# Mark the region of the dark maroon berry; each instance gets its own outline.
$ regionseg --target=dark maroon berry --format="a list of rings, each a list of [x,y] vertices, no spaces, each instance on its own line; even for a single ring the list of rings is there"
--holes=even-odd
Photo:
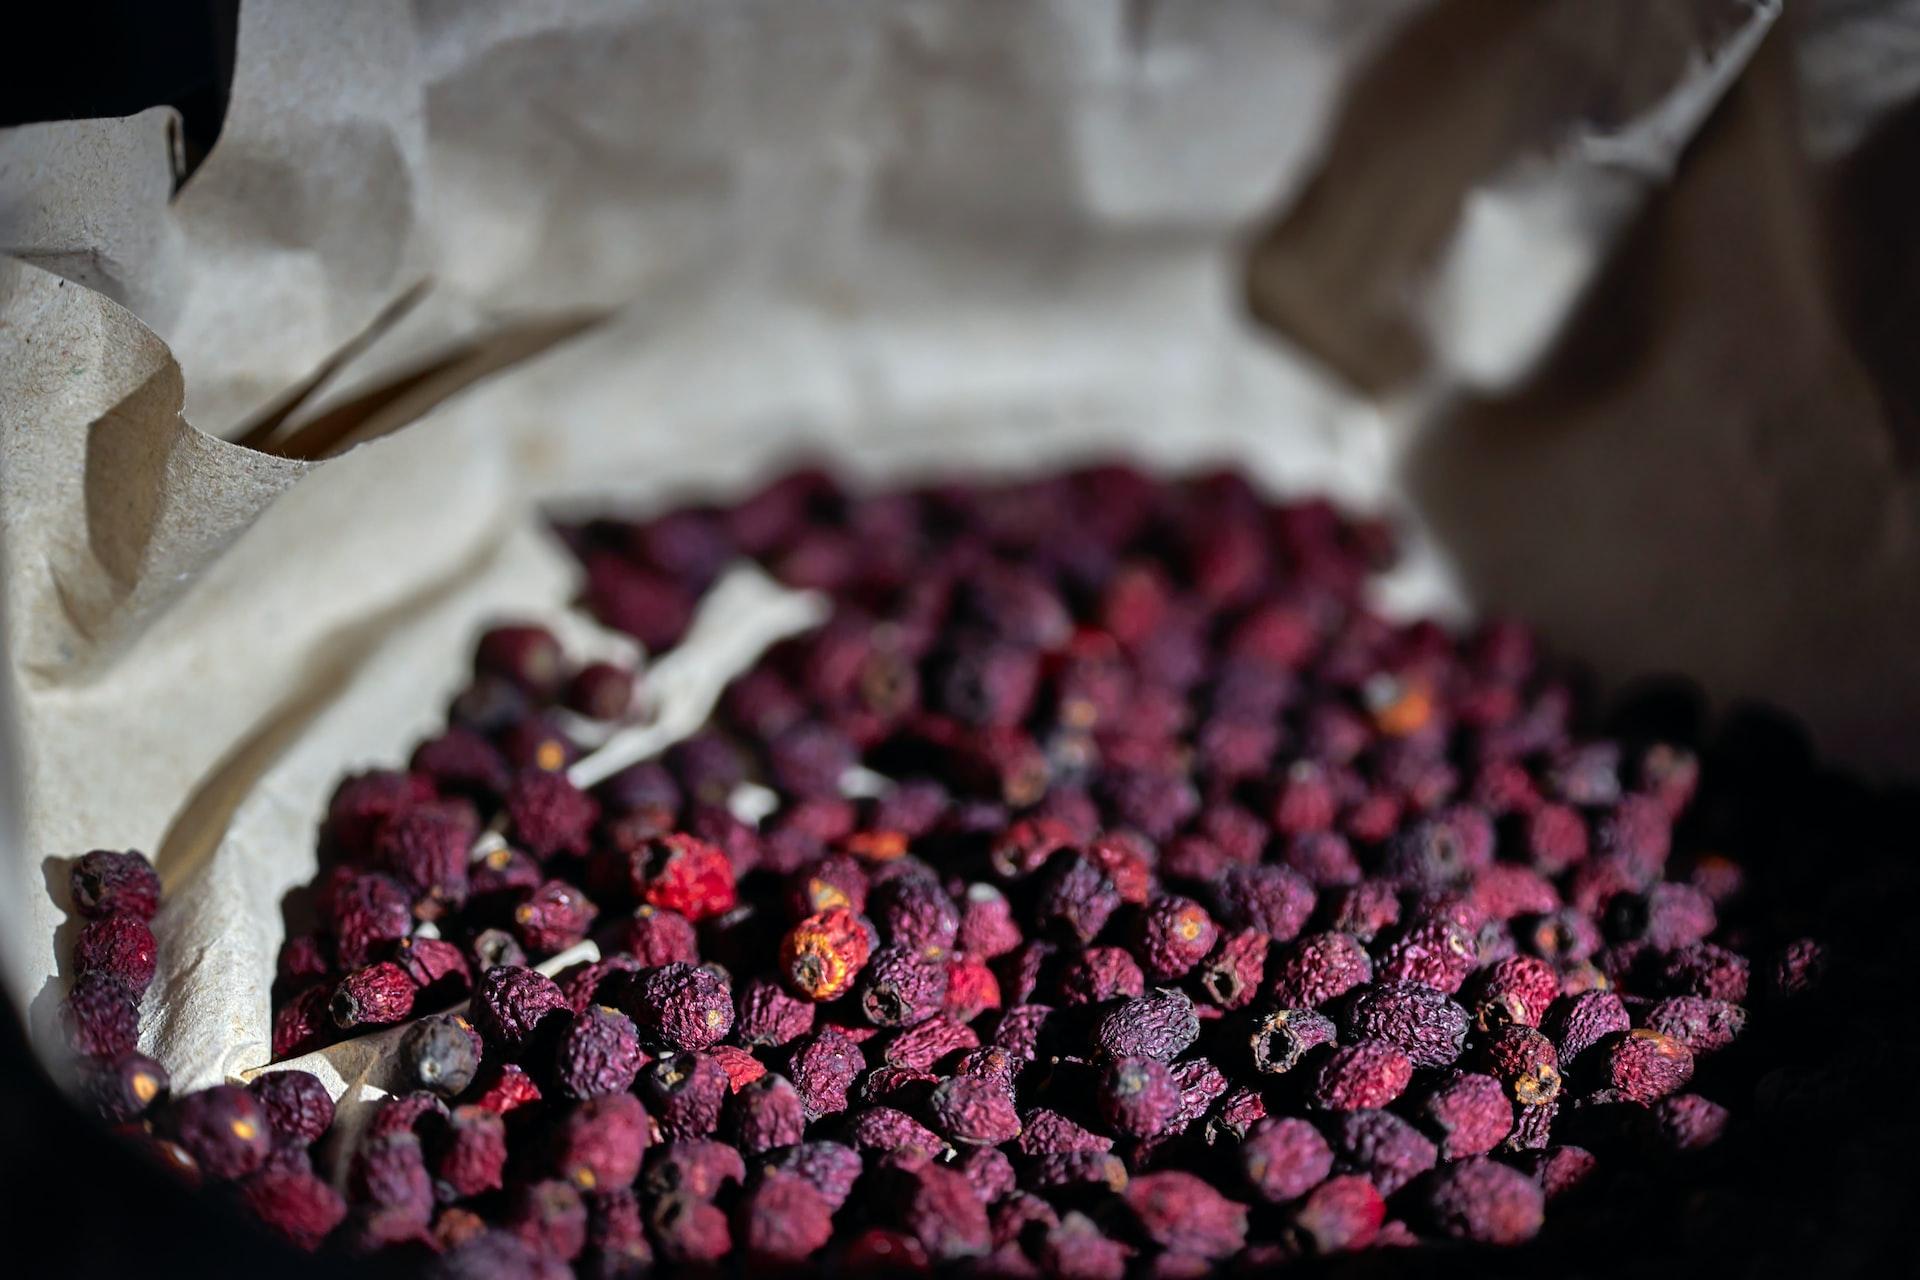
[[[345,1031],[361,1027],[387,1025],[404,1020],[412,1011],[416,989],[403,969],[391,962],[380,962],[347,974],[335,989],[329,1004],[329,1010],[336,1025]]]
[[[223,1180],[237,1180],[260,1168],[272,1148],[272,1136],[264,1110],[246,1089],[223,1085],[176,1097],[167,1112],[166,1127],[172,1138],[188,1151],[206,1176]]]
[[[316,1142],[332,1127],[335,1109],[332,1097],[320,1080],[308,1072],[296,1070],[269,1071],[255,1079],[247,1086],[263,1113],[275,1143],[304,1147]]]
[[[164,1067],[152,1059],[135,1051],[108,1062],[93,1064],[85,1070],[82,1080],[85,1095],[97,1114],[110,1123],[121,1124],[135,1120],[163,1101],[170,1086],[170,1078]]]
[[[1486,1158],[1474,1158],[1443,1166],[1420,1185],[1420,1205],[1423,1215],[1435,1231],[1453,1238],[1486,1244],[1514,1245],[1533,1238],[1543,1225],[1545,1198],[1539,1184],[1520,1171]]]
[[[137,994],[115,977],[98,973],[80,976],[60,1006],[60,1018],[69,1047],[79,1056],[105,1061],[119,1059],[135,1051],[139,1029],[139,1009]]]
[[[422,1020],[409,1028],[399,1047],[399,1061],[411,1085],[447,1099],[465,1092],[478,1073],[483,1047],[480,1035],[465,1018],[457,1015],[444,1015]]]
[[[100,919],[114,915],[125,915],[141,921],[151,921],[158,910],[162,894],[160,878],[144,855],[135,851],[122,852],[95,850],[76,860],[70,874],[71,903],[79,914],[89,919]]]
[[[469,1017],[489,1048],[512,1056],[524,1050],[545,1027],[563,1023],[569,1012],[564,996],[553,980],[533,970],[505,965],[486,970],[478,982]]]
[[[347,1204],[337,1191],[310,1172],[265,1170],[245,1180],[239,1188],[240,1199],[254,1217],[299,1249],[310,1251],[317,1250],[347,1216]]]
[[[728,1096],[733,1090],[731,1080],[718,1059],[703,1053],[681,1053],[649,1063],[640,1074],[636,1087],[663,1139],[672,1142],[708,1138],[717,1131]]]

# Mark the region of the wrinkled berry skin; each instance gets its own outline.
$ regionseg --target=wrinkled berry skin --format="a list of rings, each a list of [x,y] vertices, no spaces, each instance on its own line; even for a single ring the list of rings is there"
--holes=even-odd
[[[1169,1128],[1180,1115],[1182,1108],[1181,1088],[1166,1064],[1150,1057],[1135,1056],[1117,1059],[1105,1067],[1099,1081],[1097,1099],[1100,1115],[1110,1131],[1122,1136],[1141,1138],[1150,1137]]]
[[[672,1051],[703,1050],[725,1038],[733,1027],[734,1007],[731,985],[722,971],[710,966],[674,963],[637,972],[625,986],[623,1006],[638,1029],[643,1043]]]
[[[1198,1039],[1201,1026],[1190,998],[1178,990],[1161,988],[1138,999],[1127,1000],[1103,1016],[1093,1031],[1093,1043],[1103,1053],[1111,1058],[1145,1057],[1169,1063]]]
[[[265,1111],[246,1089],[233,1086],[218,1086],[177,1097],[169,1108],[165,1126],[173,1139],[189,1152],[207,1177],[224,1180],[241,1179],[260,1167],[272,1149],[272,1134]]]
[[[642,1158],[650,1140],[649,1116],[640,1100],[630,1093],[613,1093],[580,1103],[561,1120],[556,1139],[554,1173],[584,1191],[631,1185],[639,1175]]]
[[[356,876],[336,891],[331,904],[330,920],[337,960],[343,969],[357,969],[367,964],[409,934],[413,926],[412,895],[398,881],[381,873]]]
[[[1642,1028],[1630,1031],[1612,1042],[1606,1050],[1606,1077],[1609,1084],[1630,1100],[1644,1104],[1654,1102],[1684,1087],[1692,1078],[1694,1066],[1692,1053],[1684,1044],[1655,1030]]]
[[[161,900],[162,888],[159,877],[144,855],[135,851],[94,850],[76,860],[69,875],[71,903],[80,915],[92,921],[120,914],[144,922],[151,921],[157,913]]]
[[[1011,1141],[1020,1135],[1022,1126],[1010,1091],[996,1081],[956,1075],[940,1083],[928,1098],[927,1110],[937,1131],[954,1143],[972,1146],[992,1146]]]
[[[636,1025],[625,1014],[603,1005],[592,1005],[575,1017],[556,1042],[553,1078],[562,1096],[581,1101],[626,1091],[632,1084],[645,1059]]]
[[[1419,1119],[1439,1141],[1442,1159],[1453,1160],[1490,1153],[1507,1137],[1513,1126],[1513,1110],[1502,1083],[1493,1076],[1475,1073],[1457,1073],[1434,1088],[1420,1103]]]
[[[477,1106],[463,1106],[454,1109],[447,1121],[445,1134],[439,1141],[432,1169],[437,1197],[442,1200],[463,1199],[501,1189],[508,1156],[506,1124],[499,1114]]]
[[[1279,1205],[1300,1198],[1330,1175],[1334,1158],[1332,1149],[1318,1131],[1306,1121],[1292,1117],[1262,1119],[1249,1130],[1239,1149],[1240,1168],[1249,1187],[1263,1200]]]
[[[1508,1025],[1539,1026],[1559,993],[1559,978],[1550,965],[1537,957],[1516,955],[1499,960],[1482,972],[1469,987],[1474,1024],[1480,1031],[1491,1032]]]
[[[152,982],[157,968],[157,945],[151,930],[144,920],[132,915],[114,914],[91,920],[81,931],[75,943],[73,955],[75,972],[80,975],[101,975],[119,980],[137,995],[144,992]]]
[[[758,1155],[799,1142],[804,1134],[805,1115],[800,1096],[785,1076],[770,1073],[737,1091],[728,1101],[728,1129],[741,1151],[750,1155]]]
[[[1322,1065],[1315,1078],[1312,1097],[1319,1106],[1330,1112],[1386,1107],[1404,1092],[1411,1080],[1414,1064],[1399,1048],[1383,1040],[1362,1040],[1335,1050]]]
[[[642,1071],[636,1087],[663,1139],[670,1142],[705,1139],[717,1131],[726,1101],[732,1089],[730,1078],[717,1059],[702,1053],[684,1053],[653,1061]]]
[[[1434,1230],[1451,1238],[1484,1244],[1513,1245],[1525,1242],[1538,1233],[1544,1221],[1545,1197],[1540,1185],[1520,1171],[1490,1159],[1474,1158],[1445,1165],[1423,1181],[1418,1193],[1422,1215]]]
[[[1338,1169],[1364,1175],[1383,1195],[1391,1196],[1436,1165],[1439,1149],[1411,1123],[1390,1111],[1363,1109],[1340,1114],[1328,1127],[1328,1136],[1338,1157]]]
[[[726,855],[719,847],[688,834],[670,833],[648,844],[639,895],[644,903],[678,913],[694,923],[727,913],[737,904],[734,869]]]
[[[254,1079],[247,1087],[262,1111],[276,1143],[304,1147],[318,1141],[332,1125],[335,1108],[331,1097],[319,1079],[303,1070],[270,1071]]]
[[[1699,942],[1682,948],[1667,957],[1661,968],[1658,979],[1661,990],[1672,995],[1686,995],[1739,1003],[1746,999],[1749,983],[1749,965],[1746,959],[1737,953],[1711,943]]]
[[[413,914],[421,920],[436,920],[464,904],[468,891],[469,850],[476,834],[471,826],[440,811],[421,808],[397,816],[382,826],[372,842],[376,863],[411,893]]]
[[[1134,951],[1146,976],[1153,981],[1166,981],[1183,977],[1209,954],[1218,940],[1219,932],[1210,915],[1197,902],[1175,895],[1165,895],[1149,903],[1141,915],[1135,934]]]
[[[1454,920],[1434,919],[1416,925],[1389,946],[1376,967],[1376,976],[1384,983],[1418,983],[1450,995],[1460,989],[1477,964],[1478,952],[1472,933]]]
[[[336,1025],[344,1031],[366,1026],[383,1026],[403,1021],[411,1013],[416,989],[401,966],[384,961],[349,973],[336,988],[329,1004],[329,1011]]]
[[[347,1202],[329,1185],[309,1172],[265,1170],[247,1179],[239,1188],[240,1199],[254,1217],[297,1248],[310,1252],[318,1249],[347,1216]]]
[[[739,1240],[748,1266],[801,1264],[827,1245],[833,1233],[832,1206],[816,1187],[798,1174],[775,1171],[764,1176],[743,1198],[737,1210],[735,1236]]]
[[[797,1044],[789,1059],[788,1074],[800,1096],[809,1121],[845,1110],[848,1104],[848,1091],[868,1065],[859,1046],[834,1028],[824,1028]]]
[[[469,1017],[489,1048],[512,1056],[524,1051],[544,1028],[564,1022],[570,1011],[562,991],[552,980],[534,970],[503,964],[485,972],[477,985]]]
[[[85,1072],[82,1082],[85,1095],[97,1114],[109,1123],[120,1124],[135,1120],[164,1099],[170,1086],[170,1078],[164,1067],[152,1059],[135,1051],[107,1063],[94,1064]]]
[[[1532,1028],[1516,1025],[1502,1028],[1486,1039],[1479,1053],[1480,1065],[1504,1084],[1515,1101],[1526,1108],[1553,1103],[1563,1086],[1559,1053],[1551,1039]]]
[[[872,1024],[883,1027],[912,1027],[938,1013],[947,997],[948,975],[944,964],[918,951],[901,947],[887,947],[876,953],[861,974],[859,999],[861,1011]]]
[[[1375,1241],[1385,1218],[1386,1207],[1380,1193],[1367,1179],[1354,1175],[1342,1175],[1330,1178],[1314,1189],[1296,1209],[1292,1218],[1292,1228],[1306,1248],[1317,1254],[1326,1255],[1364,1248]]]
[[[566,949],[584,939],[598,914],[598,909],[579,889],[563,881],[550,880],[543,883],[515,908],[513,919],[520,941],[530,955],[546,956]]]
[[[1469,1026],[1467,1010],[1434,988],[1409,982],[1391,982],[1360,989],[1349,997],[1341,1024],[1346,1036],[1352,1040],[1381,1039],[1402,1050],[1417,1067],[1444,1067],[1456,1061],[1463,1050]]]
[[[1692,996],[1674,996],[1659,1002],[1647,1013],[1646,1026],[1682,1043],[1697,1056],[1713,1053],[1727,1048],[1739,1037],[1747,1022],[1747,1012],[1742,1006],[1728,1002]]]
[[[61,1004],[60,1019],[69,1047],[81,1057],[105,1061],[121,1058],[135,1051],[139,1028],[139,1010],[137,995],[118,979],[102,974],[81,975]]]
[[[883,1193],[900,1228],[919,1242],[930,1258],[942,1263],[984,1255],[991,1248],[991,1230],[985,1206],[981,1204],[968,1180],[957,1171],[934,1164],[919,1164],[912,1168],[894,1170]]]
[[[1302,937],[1285,950],[1273,966],[1267,996],[1280,1007],[1309,1009],[1318,1008],[1373,980],[1372,962],[1363,944],[1351,934],[1334,931]]]
[[[1228,1258],[1243,1246],[1247,1229],[1247,1207],[1230,1200],[1195,1175],[1170,1170],[1134,1178],[1128,1183],[1123,1197],[1143,1233],[1156,1244],[1171,1253],[1214,1259]]]
[[[599,803],[590,795],[573,786],[564,776],[538,769],[522,769],[514,778],[504,799],[514,844],[542,863],[558,856],[584,856],[590,848],[592,830],[599,817]]]
[[[1609,991],[1589,991],[1555,1004],[1541,1028],[1554,1041],[1562,1066],[1573,1066],[1587,1051],[1613,1035],[1627,1031],[1631,1025],[1631,1018],[1619,996]]]
[[[859,918],[846,908],[835,908],[806,918],[794,925],[782,939],[779,961],[783,977],[795,995],[820,1003],[833,1000],[849,991],[869,961],[873,941]]]

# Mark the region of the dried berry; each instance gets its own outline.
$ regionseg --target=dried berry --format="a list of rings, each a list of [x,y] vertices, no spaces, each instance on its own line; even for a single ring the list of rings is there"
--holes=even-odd
[[[476,645],[474,667],[476,675],[499,677],[512,683],[537,699],[548,701],[557,694],[565,675],[564,655],[559,643],[552,633],[537,624],[515,623],[493,627],[482,635]]]
[[[372,843],[376,863],[408,891],[416,918],[433,921],[462,906],[469,891],[468,873],[469,853],[476,834],[472,825],[436,808],[419,807],[393,817],[380,828]]]
[[[1198,1039],[1200,1024],[1191,1000],[1184,993],[1163,987],[1137,999],[1127,1000],[1103,1016],[1094,1029],[1092,1039],[1095,1046],[1109,1058],[1142,1056],[1169,1063]]]
[[[60,1018],[69,1048],[82,1057],[103,1060],[119,1059],[135,1051],[139,1027],[139,1008],[136,994],[117,978],[103,974],[88,974],[78,978],[60,1006]]]
[[[1559,980],[1551,966],[1537,957],[1516,955],[1497,961],[1482,972],[1471,987],[1474,1024],[1481,1032],[1491,1032],[1508,1025],[1539,1026],[1559,992]]]
[[[659,1199],[650,1208],[649,1221],[660,1258],[666,1262],[698,1267],[718,1262],[732,1249],[732,1238],[726,1214],[709,1202],[682,1195],[672,1195]]]
[[[362,967],[410,933],[413,926],[412,895],[399,881],[383,874],[368,874],[355,876],[339,887],[332,897],[330,920],[339,965],[350,970]]]
[[[320,985],[308,988],[282,1005],[275,1014],[272,1037],[272,1054],[277,1061],[311,1050],[330,1037],[334,1030],[328,1007],[332,992],[331,985]],[[133,1011],[132,1015],[137,1031],[137,1011],[128,992],[127,1007]]]
[[[97,1114],[110,1123],[121,1124],[135,1120],[163,1100],[170,1086],[170,1078],[164,1067],[154,1060],[136,1052],[127,1054],[111,1061],[94,1065],[84,1073],[83,1086],[87,1098]]]
[[[335,1110],[332,1098],[320,1080],[308,1072],[296,1070],[270,1071],[254,1079],[248,1087],[264,1116],[275,1143],[303,1147],[318,1141],[332,1126]]]
[[[1309,1052],[1321,1045],[1332,1044],[1336,1038],[1336,1027],[1330,1019],[1312,1010],[1300,1009],[1278,1009],[1265,1014],[1254,1023],[1249,1039],[1252,1065],[1257,1072],[1268,1075],[1283,1074],[1302,1064]]]
[[[742,1152],[757,1155],[799,1142],[803,1137],[806,1117],[801,1099],[793,1085],[783,1076],[769,1073],[734,1093],[727,1104],[728,1128]]]
[[[563,881],[547,880],[515,908],[513,918],[520,941],[531,956],[546,956],[573,946],[584,938],[598,914],[596,907],[579,889]]]
[[[586,1191],[627,1186],[636,1180],[651,1133],[648,1114],[639,1099],[630,1093],[612,1093],[579,1103],[560,1120],[555,1139],[554,1171],[557,1176]]]
[[[145,855],[135,851],[94,850],[76,860],[70,872],[70,893],[74,910],[87,919],[102,919],[116,914],[142,921],[151,921],[159,909],[162,892],[161,882]]]
[[[146,990],[154,978],[157,962],[157,946],[152,932],[143,919],[128,914],[113,914],[91,920],[81,931],[74,945],[74,968],[77,975],[97,975],[117,979],[137,995]]]
[[[1553,1039],[1561,1065],[1572,1066],[1590,1049],[1609,1037],[1630,1029],[1631,1019],[1619,996],[1609,991],[1590,991],[1559,1002],[1550,1011],[1541,1028]]]
[[[1641,1130],[1644,1142],[1656,1152],[1701,1150],[1720,1141],[1732,1119],[1727,1109],[1697,1094],[1685,1093],[1664,1097],[1644,1112]]]
[[[673,1050],[703,1050],[725,1038],[733,1026],[734,1010],[731,986],[724,972],[712,966],[673,963],[637,972],[625,986],[624,1007],[638,1028],[643,1042]]]
[[[1224,1011],[1243,1008],[1254,1000],[1262,984],[1271,937],[1266,933],[1255,929],[1243,929],[1224,937],[1200,969],[1198,981],[1213,1003]]]
[[[1633,1102],[1650,1103],[1681,1089],[1692,1079],[1693,1055],[1681,1042],[1652,1029],[1641,1028],[1630,1031],[1611,1042],[1606,1050],[1606,1079],[1611,1086]]]
[[[854,1114],[847,1128],[847,1139],[862,1152],[906,1153],[922,1159],[932,1159],[953,1150],[943,1139],[902,1111],[888,1106],[871,1106]]]
[[[1405,1119],[1388,1111],[1364,1108],[1334,1117],[1327,1131],[1342,1170],[1364,1175],[1382,1195],[1391,1196],[1436,1165],[1439,1157],[1438,1147]]]
[[[1228,1258],[1243,1246],[1247,1228],[1247,1208],[1228,1199],[1199,1178],[1186,1172],[1168,1171],[1133,1178],[1126,1187],[1124,1198],[1144,1234],[1163,1250],[1213,1259]]]
[[[1463,1050],[1470,1021],[1466,1009],[1432,987],[1404,981],[1391,981],[1358,989],[1349,999],[1341,1023],[1348,1038],[1384,1040],[1398,1048],[1418,1067],[1444,1067],[1455,1061]]]
[[[883,1052],[888,1066],[924,1072],[951,1055],[978,1047],[979,1039],[969,1026],[955,1022],[944,1014],[935,1016],[894,1036]]]
[[[1385,1217],[1386,1209],[1380,1193],[1366,1178],[1353,1175],[1331,1177],[1311,1191],[1295,1210],[1292,1217],[1292,1228],[1306,1248],[1317,1254],[1325,1255],[1363,1248],[1375,1241]]]
[[[945,964],[918,951],[900,947],[886,947],[875,953],[861,974],[859,1001],[862,1012],[872,1024],[883,1027],[913,1027],[938,1013],[946,1000],[948,979]]]
[[[1520,1171],[1486,1158],[1474,1158],[1443,1166],[1423,1182],[1420,1189],[1421,1214],[1437,1232],[1453,1238],[1486,1244],[1509,1245],[1522,1243],[1537,1234],[1544,1220],[1545,1197],[1539,1185]]]
[[[1722,1050],[1732,1044],[1744,1030],[1748,1015],[1743,1007],[1729,1002],[1693,996],[1675,996],[1661,1001],[1646,1013],[1646,1023],[1648,1027],[1680,1042],[1697,1056]]]
[[[417,990],[416,1003],[430,1000],[453,999],[466,993],[471,988],[471,968],[459,947],[444,940],[409,936],[395,945],[393,959]]]
[[[569,1016],[567,1003],[557,984],[544,975],[530,969],[503,964],[485,971],[477,984],[469,1016],[488,1047],[512,1056],[523,1051],[548,1027],[558,1028]]]
[[[783,978],[797,995],[816,1002],[835,1000],[849,990],[868,963],[872,945],[869,933],[855,914],[844,908],[835,908],[801,920],[783,938],[780,949],[780,965]]]
[[[1684,947],[1666,958],[1659,975],[1660,988],[1668,994],[1689,995],[1738,1003],[1746,998],[1749,982],[1749,965],[1745,958],[1734,952],[1711,943],[1700,942]]]
[[[740,1241],[749,1265],[781,1265],[802,1263],[827,1245],[833,1231],[833,1208],[817,1188],[798,1174],[770,1171],[744,1196],[738,1208],[736,1235]]]
[[[413,1009],[416,988],[404,970],[392,962],[380,962],[354,971],[346,975],[335,989],[329,1004],[329,1011],[336,1025],[344,1031],[360,1027],[389,1025],[405,1020]]]
[[[538,769],[524,769],[514,776],[503,801],[515,844],[541,863],[559,855],[582,856],[589,851],[592,830],[599,816],[599,803],[559,774]]]
[[[1473,932],[1452,919],[1436,918],[1414,925],[1386,950],[1376,967],[1376,977],[1384,983],[1418,983],[1450,995],[1459,990],[1478,963],[1478,949]]]
[[[1139,918],[1134,941],[1135,954],[1145,974],[1152,980],[1165,981],[1183,976],[1204,959],[1218,940],[1218,929],[1204,908],[1192,900],[1175,895],[1164,895],[1149,903]]]
[[[1455,1073],[1435,1087],[1420,1103],[1419,1119],[1439,1142],[1442,1159],[1452,1160],[1490,1153],[1506,1138],[1513,1127],[1514,1115],[1502,1082],[1489,1074]]]
[[[264,1110],[246,1089],[223,1085],[179,1096],[173,1102],[165,1119],[167,1132],[191,1155],[201,1171],[210,1177],[229,1181],[242,1178],[258,1169],[271,1151],[272,1135]]]
[[[574,1183],[556,1178],[521,1185],[516,1188],[506,1212],[505,1225],[538,1255],[549,1256],[562,1262],[571,1261],[584,1250],[588,1231],[588,1215],[584,1199]]]
[[[1315,1009],[1372,980],[1372,964],[1364,945],[1351,934],[1333,931],[1302,937],[1282,951],[1274,964],[1266,995],[1284,1008]]]
[[[641,1048],[639,1032],[630,1018],[609,1006],[595,1004],[578,1014],[556,1041],[553,1081],[561,1095],[578,1101],[625,1092],[630,1087],[646,1058]]]
[[[500,1189],[503,1185],[508,1153],[506,1124],[498,1113],[478,1106],[461,1106],[452,1111],[437,1142],[432,1168],[437,1198],[444,1200],[464,1199]]]
[[[1330,1175],[1333,1164],[1333,1152],[1319,1132],[1304,1120],[1289,1117],[1262,1119],[1249,1130],[1239,1150],[1240,1167],[1250,1188],[1261,1198],[1276,1205],[1298,1199]]]
[[[991,1231],[986,1210],[966,1178],[955,1170],[931,1164],[897,1170],[887,1196],[899,1227],[920,1243],[931,1260],[944,1263],[984,1255],[991,1247]]]
[[[635,1280],[651,1272],[654,1259],[652,1246],[647,1237],[642,1206],[638,1196],[629,1187],[594,1193],[586,1197],[589,1216],[587,1250],[576,1268],[576,1274],[591,1280]]]
[[[1411,1079],[1414,1064],[1399,1048],[1383,1040],[1362,1040],[1336,1049],[1321,1066],[1313,1083],[1313,1100],[1322,1108],[1333,1112],[1385,1107],[1404,1092]]]
[[[801,1099],[808,1121],[846,1110],[849,1090],[868,1064],[859,1046],[838,1030],[824,1028],[797,1043],[789,1059],[788,1074]]]
[[[331,1186],[308,1172],[268,1170],[246,1179],[239,1188],[239,1196],[254,1217],[299,1249],[310,1251],[316,1250],[347,1216],[347,1203]]]
[[[1516,1025],[1501,1028],[1482,1044],[1479,1054],[1483,1068],[1505,1085],[1514,1100],[1525,1109],[1553,1103],[1562,1088],[1561,1057],[1553,1041],[1540,1032],[1528,1027]]]
[[[1120,893],[1099,863],[1088,855],[1072,850],[1062,850],[1050,860],[1042,877],[1033,913],[1036,924],[1052,929],[1085,945],[1097,937],[1122,903]]]

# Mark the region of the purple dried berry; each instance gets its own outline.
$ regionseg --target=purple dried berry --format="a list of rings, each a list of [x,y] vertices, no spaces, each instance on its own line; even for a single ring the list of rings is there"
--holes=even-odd
[[[151,921],[158,911],[162,894],[161,882],[145,855],[135,851],[95,850],[76,860],[70,873],[71,902],[79,914],[89,919],[99,919],[114,915],[125,915],[141,921]]]

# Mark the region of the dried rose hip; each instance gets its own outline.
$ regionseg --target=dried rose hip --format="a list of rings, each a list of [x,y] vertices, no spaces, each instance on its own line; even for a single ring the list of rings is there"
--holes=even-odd
[[[795,994],[816,1002],[831,1001],[846,993],[868,963],[872,945],[870,934],[856,915],[845,908],[835,908],[801,920],[785,935],[780,948],[780,968],[783,976]]]
[[[725,1038],[733,1026],[734,1006],[731,986],[722,969],[678,962],[636,972],[624,988],[623,1006],[639,1030],[643,1042],[671,1050],[695,1050],[707,1048]]]
[[[70,872],[71,900],[76,912],[89,919],[101,919],[115,915],[122,915],[150,922],[158,911],[162,892],[161,882],[145,855],[136,851],[95,850],[76,860]]]
[[[1322,1064],[1315,1078],[1312,1097],[1318,1106],[1331,1111],[1346,1111],[1387,1106],[1403,1092],[1411,1081],[1413,1065],[1407,1055],[1391,1043],[1381,1040],[1363,1040],[1337,1049]]]
[[[570,1012],[560,988],[549,978],[533,970],[503,964],[487,970],[478,981],[470,1013],[472,1023],[488,1047],[511,1056],[525,1050],[544,1028],[562,1024]]]
[[[1170,1062],[1199,1038],[1200,1025],[1191,1000],[1183,992],[1162,988],[1140,998],[1125,1001],[1104,1015],[1094,1029],[1092,1042],[1102,1053],[1114,1058],[1142,1056]]]
[[[335,989],[329,1004],[329,1010],[336,1025],[343,1030],[392,1024],[404,1020],[412,1011],[416,989],[404,969],[391,962],[380,962],[347,974]]]
[[[94,919],[82,929],[74,947],[74,969],[78,975],[100,975],[117,979],[137,994],[145,991],[154,978],[157,962],[157,948],[152,932],[143,920],[132,915],[114,914]]]
[[[318,1141],[332,1126],[335,1110],[331,1096],[318,1078],[305,1071],[281,1070],[260,1075],[247,1086],[261,1109],[275,1142],[304,1147]]]
[[[883,1027],[913,1027],[938,1013],[946,1000],[948,980],[946,965],[917,950],[901,947],[886,947],[875,953],[860,975],[860,1009],[872,1024]]]

